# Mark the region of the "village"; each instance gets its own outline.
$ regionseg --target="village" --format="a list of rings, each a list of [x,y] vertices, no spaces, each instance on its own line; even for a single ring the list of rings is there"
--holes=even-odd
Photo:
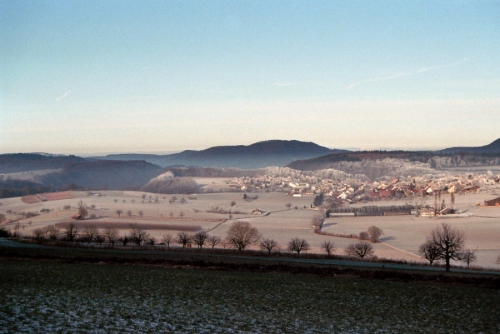
[[[315,196],[320,195],[328,201],[332,209],[327,214],[342,213],[350,213],[345,207],[358,204],[366,204],[384,206],[384,201],[399,200],[405,200],[406,205],[403,210],[409,214],[416,214],[424,216],[455,214],[461,214],[455,207],[455,195],[478,194],[486,187],[500,185],[500,176],[490,172],[483,175],[450,175],[437,177],[433,176],[421,177],[392,178],[388,180],[372,181],[353,179],[336,180],[327,178],[321,179],[314,177],[306,176],[295,179],[289,176],[283,177],[265,176],[253,178],[247,177],[238,177],[225,180],[229,191],[244,192],[248,191],[263,192],[283,192],[292,197]],[[500,206],[500,196],[493,198],[487,194],[483,202],[477,202],[476,205],[493,206]],[[375,211],[373,215],[381,215]],[[414,210],[407,210],[410,206]],[[355,210],[351,210],[355,215]]]

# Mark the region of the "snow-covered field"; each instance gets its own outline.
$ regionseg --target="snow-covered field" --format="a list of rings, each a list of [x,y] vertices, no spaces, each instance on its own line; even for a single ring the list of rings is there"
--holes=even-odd
[[[22,234],[31,235],[34,229],[69,221],[76,212],[76,204],[81,200],[90,207],[89,214],[93,214],[97,217],[95,221],[106,221],[130,223],[173,224],[189,224],[200,225],[211,234],[224,238],[231,223],[237,220],[249,221],[257,228],[264,238],[271,238],[277,241],[281,249],[285,250],[290,238],[298,237],[306,239],[311,246],[310,252],[321,252],[320,246],[323,241],[330,240],[336,243],[336,254],[344,254],[343,249],[354,240],[315,234],[311,226],[311,218],[318,212],[310,209],[314,196],[292,197],[282,193],[247,193],[252,196],[259,195],[258,199],[251,201],[245,201],[242,193],[220,193],[189,195],[176,195],[177,201],[170,203],[171,195],[167,195],[128,191],[103,191],[101,196],[89,196],[84,192],[72,192],[74,199],[69,199],[31,204],[25,204],[18,198],[2,199],[0,209],[1,213],[12,212],[39,212],[43,209],[54,210],[38,216],[20,220]],[[419,246],[433,228],[445,222],[463,231],[467,235],[466,246],[477,250],[478,261],[474,265],[490,268],[500,268],[496,261],[500,253],[500,208],[476,206],[476,203],[484,203],[484,200],[494,198],[497,189],[476,194],[456,195],[456,208],[472,216],[465,218],[431,218],[408,216],[339,218],[327,219],[324,230],[326,232],[357,235],[373,224],[383,229],[382,243],[374,244],[375,255],[380,258],[400,259],[412,261],[420,261],[417,251]],[[357,205],[403,205],[405,200],[398,201],[385,201]],[[148,232],[160,241],[163,234],[168,233],[175,235],[176,231],[152,230]],[[207,184],[223,185],[223,179],[218,178],[210,179],[199,180]],[[208,213],[215,208],[233,211],[231,220],[228,214]],[[251,213],[255,209],[262,209],[264,214],[255,215]],[[20,216],[13,214],[6,214],[7,218],[12,219]],[[15,227],[13,223],[5,227],[9,229]],[[291,209],[287,208],[286,203],[291,203]],[[118,218],[117,210],[123,211]],[[226,221],[221,224],[214,219]],[[68,205],[72,208],[68,210],[63,208]],[[185,198],[185,204],[181,203],[181,198]],[[431,198],[427,204],[433,205]],[[126,213],[131,210],[131,217]],[[121,234],[129,233],[126,229]],[[448,202],[448,197],[442,197]],[[142,210],[142,217],[138,214]],[[233,200],[235,205],[231,207]]]
[[[498,290],[447,285],[360,279],[345,277],[323,277],[274,273],[261,273],[191,269],[187,267],[173,268],[96,264],[81,264],[52,262],[16,261],[1,259],[0,267],[0,333],[158,333],[360,333],[499,333],[500,294]]]

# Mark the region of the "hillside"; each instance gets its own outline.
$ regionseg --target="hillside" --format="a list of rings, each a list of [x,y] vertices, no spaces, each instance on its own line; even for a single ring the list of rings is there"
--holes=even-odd
[[[53,186],[57,188],[68,184],[72,184],[87,189],[138,189],[148,182],[152,178],[161,173],[162,168],[144,161],[88,161],[84,162],[76,163],[64,166],[62,171],[40,176],[38,178],[41,184]]]
[[[212,147],[201,151],[187,150],[179,153],[167,155],[134,154],[116,155],[109,155],[105,157],[101,157],[98,159],[129,160],[143,160],[163,167],[172,166],[204,166],[225,168],[229,167],[233,167],[245,169],[260,168],[270,166],[284,166],[296,160],[303,159],[307,159],[333,153],[348,152],[344,150],[334,150],[326,148],[311,142],[304,142],[293,140],[289,141],[281,140],[270,140],[256,143],[250,145],[222,146]]]
[[[86,159],[72,155],[66,156],[55,156],[38,153],[18,153],[14,154],[0,154],[0,173],[12,173],[30,171],[36,170],[57,169],[71,163],[76,163],[86,161]]]
[[[359,151],[361,152],[336,153],[315,158],[295,161],[286,166],[290,168],[300,170],[316,170],[332,168],[332,165],[343,162],[360,162],[366,160],[400,159],[404,159],[417,162],[428,162],[434,155],[434,153],[429,151],[416,152],[406,151]]]
[[[372,179],[377,179],[381,177],[399,177],[403,175],[421,176],[427,174],[432,174],[441,169],[453,167],[459,167],[496,166],[500,165],[500,154],[494,153],[479,153],[465,152],[453,154],[449,154],[430,151],[366,151],[362,152],[351,152],[339,154],[332,154],[320,157],[295,161],[286,166],[290,168],[303,171],[310,171],[330,169],[338,170],[352,175],[363,174]]]
[[[440,153],[446,153],[450,154],[459,153],[466,153],[464,152],[473,153],[487,153],[500,154],[500,138],[487,145],[478,147],[457,147],[449,148],[438,151]]]

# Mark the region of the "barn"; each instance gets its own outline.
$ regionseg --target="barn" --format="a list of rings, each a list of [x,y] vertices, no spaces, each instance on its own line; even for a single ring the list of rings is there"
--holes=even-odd
[[[489,200],[486,200],[484,201],[486,206],[500,206],[500,197],[497,197],[497,198]]]

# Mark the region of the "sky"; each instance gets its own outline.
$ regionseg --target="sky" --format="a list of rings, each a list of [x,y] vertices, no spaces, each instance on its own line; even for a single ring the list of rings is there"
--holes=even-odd
[[[53,0],[17,1],[0,0],[0,153],[41,152],[79,155],[134,152],[139,153],[159,153],[224,145],[248,145],[259,141],[275,139],[308,141],[331,148],[372,149],[433,149],[457,146],[483,146],[500,137],[500,1],[355,1],[259,1],[218,0],[202,1]]]

